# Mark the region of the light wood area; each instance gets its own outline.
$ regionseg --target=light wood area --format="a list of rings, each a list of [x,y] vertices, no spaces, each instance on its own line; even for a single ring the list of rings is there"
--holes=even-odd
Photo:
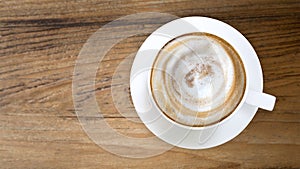
[[[160,1],[130,0],[124,1],[102,0],[38,0],[0,0],[0,161],[0,168],[127,168],[177,168],[183,169],[199,168],[224,169],[229,168],[256,169],[269,168],[267,169],[300,168],[300,22],[300,0],[262,0],[204,1],[172,0]],[[221,20],[231,25],[241,32],[253,45],[260,59],[263,70],[264,80],[264,91],[278,97],[275,109],[271,112],[259,110],[252,121],[240,135],[223,145],[214,148],[203,150],[188,150],[175,147],[164,153],[150,158],[134,159],[117,156],[103,149],[93,142],[83,130],[77,118],[74,107],[72,95],[72,83],[73,73],[77,57],[82,47],[92,34],[109,22],[124,16],[142,12],[159,12],[171,14],[178,17],[197,16],[207,16]],[[130,98],[129,79],[129,72],[135,53],[150,33],[146,33],[130,37],[121,41],[110,50],[104,58],[99,67],[96,77],[96,97],[107,123],[119,133],[132,137],[153,137],[152,133],[140,122]],[[134,22],[128,24],[142,24],[141,28],[150,31],[174,19],[170,17],[161,17],[150,23],[148,19],[143,22]],[[116,79],[113,93],[111,89],[115,73],[119,73]],[[118,97],[117,107],[113,101],[113,97]]]

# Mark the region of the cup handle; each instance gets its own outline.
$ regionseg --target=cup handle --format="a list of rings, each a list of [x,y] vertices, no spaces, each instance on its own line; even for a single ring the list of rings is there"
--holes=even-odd
[[[271,111],[273,110],[275,105],[276,97],[273,96],[265,93],[253,91],[254,90],[249,90],[247,97],[245,102],[250,105],[256,106],[263,109]]]

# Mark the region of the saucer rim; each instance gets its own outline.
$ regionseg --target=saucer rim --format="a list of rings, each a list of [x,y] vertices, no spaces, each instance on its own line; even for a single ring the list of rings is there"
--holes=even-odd
[[[150,43],[149,39],[153,38],[158,31],[162,28],[167,29],[174,23],[179,20],[183,20],[193,25],[205,20],[206,23],[208,20],[213,22],[218,23],[224,24],[234,29],[237,33],[243,37],[242,39],[245,43],[249,43],[248,48],[250,47],[253,53],[254,51],[255,56],[251,55],[252,57],[251,70],[251,74],[254,70],[257,76],[247,76],[249,83],[248,85],[249,89],[262,92],[263,88],[263,79],[262,68],[258,57],[253,47],[247,39],[237,30],[226,23],[212,18],[196,16],[180,18],[165,24],[153,32],[151,34],[144,42],[138,51],[135,58],[131,68],[130,77],[130,88],[132,88],[136,82],[132,81],[134,74],[134,69],[136,72],[137,63],[137,57],[140,57],[139,52],[146,49],[144,49],[147,43]],[[229,115],[234,116],[237,114],[242,114],[243,112],[252,113],[248,115],[248,119],[239,119],[245,122],[239,126],[239,130],[235,130],[235,132],[228,133],[227,136],[219,139],[213,143],[209,144],[209,140],[206,145],[197,145],[197,146],[190,144],[184,143],[188,137],[182,138],[182,141],[174,144],[172,140],[172,136],[168,137],[163,137],[165,136],[160,135],[153,125],[146,124],[142,114],[136,108],[137,104],[140,104],[139,100],[140,96],[135,95],[132,90],[130,90],[133,103],[137,113],[143,122],[146,127],[156,136],[166,142],[172,145],[183,148],[194,149],[202,149],[214,147],[225,143],[231,140],[240,134],[248,125],[251,121],[255,115],[259,107],[254,106],[250,106],[245,103],[242,103],[240,109],[234,114]],[[195,132],[201,132],[208,129],[205,127],[197,128],[199,127],[188,127],[184,130],[191,129]],[[218,125],[218,130],[222,130],[222,128],[227,124],[223,122]],[[143,89],[148,91],[148,80],[146,85]],[[150,57],[144,57],[144,59],[150,60]],[[213,135],[211,139],[219,136]],[[251,64],[247,62],[243,64]],[[154,63],[152,61],[151,65]],[[169,123],[174,123],[173,121],[171,122]]]

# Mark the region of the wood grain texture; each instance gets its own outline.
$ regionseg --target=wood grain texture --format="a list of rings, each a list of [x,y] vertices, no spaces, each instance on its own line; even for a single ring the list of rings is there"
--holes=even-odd
[[[80,0],[76,1],[58,0],[12,0],[8,1],[0,0],[0,158],[0,168],[210,168],[214,169],[235,168],[267,168],[271,169],[294,168],[300,168],[300,48],[300,4],[298,0],[279,0],[207,1],[169,0],[162,2],[158,0],[154,1],[136,0],[119,1],[105,0]],[[190,150],[175,148],[161,155],[144,159],[131,159],[119,157],[104,150],[91,141],[82,129],[74,111],[72,96],[72,77],[76,59],[83,45],[90,36],[102,26],[120,17],[140,12],[166,12],[180,17],[193,16],[206,16],[216,18],[232,25],[248,38],[256,50],[263,68],[264,78],[264,91],[277,96],[277,103],[274,112],[259,110],[252,122],[239,136],[224,145],[206,150]],[[129,86],[129,70],[134,56],[128,57],[132,53],[136,52],[142,43],[149,34],[127,38],[116,45],[105,57],[97,73],[96,82],[96,91],[98,103],[103,105],[103,114],[107,122],[120,133],[134,137],[145,137],[154,136],[140,123],[135,123],[139,120],[130,101]],[[117,108],[112,101],[113,95],[110,90],[114,74],[120,63],[125,63],[121,68],[120,77],[116,90],[122,91],[123,102],[119,103]],[[159,27],[170,20],[163,18],[151,24]],[[117,109],[122,109],[123,114],[118,113]]]

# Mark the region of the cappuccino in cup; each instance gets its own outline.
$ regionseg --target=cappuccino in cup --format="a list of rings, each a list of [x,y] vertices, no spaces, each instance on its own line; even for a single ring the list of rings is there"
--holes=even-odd
[[[207,33],[196,32],[182,35],[171,40],[160,50],[153,64],[150,81],[151,93],[157,107],[171,120],[186,126],[205,126],[217,123],[231,114],[239,104],[243,97],[246,86],[246,75],[243,63],[239,55],[231,45],[223,39],[217,36]]]

